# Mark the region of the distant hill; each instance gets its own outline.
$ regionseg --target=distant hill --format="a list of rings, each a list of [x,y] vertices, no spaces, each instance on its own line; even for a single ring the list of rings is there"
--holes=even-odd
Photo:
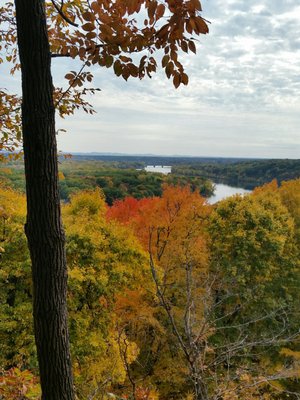
[[[112,163],[119,168],[143,168],[148,165],[168,165],[172,166],[172,173],[178,176],[183,176],[187,178],[199,177],[212,180],[217,183],[224,183],[232,186],[236,186],[251,190],[255,187],[259,186],[276,179],[279,184],[283,181],[293,179],[300,178],[300,160],[286,159],[233,158],[217,157],[193,157],[171,156],[141,155],[118,155],[98,154],[94,155],[86,154],[78,154],[73,156],[73,161],[99,161]]]
[[[71,179],[71,174],[73,168],[78,169],[77,175],[81,175],[86,183],[89,179],[93,182],[93,177],[100,173],[104,173],[104,170],[109,170],[110,175],[114,169],[114,180],[117,186],[125,182],[126,170],[131,169],[130,174],[136,175],[135,170],[143,170],[146,165],[165,165],[172,166],[172,175],[169,179],[176,179],[180,178],[181,182],[199,185],[208,180],[218,183],[222,183],[251,190],[255,187],[262,185],[275,179],[280,183],[283,181],[300,178],[300,160],[282,159],[260,159],[209,157],[192,157],[147,155],[89,154],[79,153],[81,154],[73,154],[71,160],[64,160],[64,156],[60,156],[60,170],[65,170],[69,161],[71,164],[67,173],[67,180],[60,186],[66,186],[68,179]],[[15,188],[24,188],[23,165],[21,161],[0,165],[0,178],[12,181]],[[205,184],[205,191],[210,193],[211,189]],[[157,192],[150,190],[148,194],[153,193]],[[147,190],[142,187],[142,192]],[[77,181],[77,177],[74,176],[73,178]],[[146,177],[150,179],[149,175],[145,175]],[[127,192],[123,190],[122,195]],[[131,186],[133,189],[134,183]],[[79,186],[74,184],[75,187]]]
[[[229,159],[225,162],[220,162],[216,161],[212,162],[204,162],[181,164],[174,167],[172,171],[178,175],[191,176],[200,176],[204,178],[210,179],[217,183],[225,183],[232,186],[236,186],[251,190],[255,187],[262,185],[275,179],[277,180],[279,184],[283,181],[300,178],[300,160],[281,159],[259,160],[241,160],[235,161]]]
[[[139,163],[143,166],[150,165],[169,165],[188,164],[203,163],[224,164],[237,162],[244,161],[255,160],[259,159],[239,158],[213,157],[202,157],[180,156],[173,156],[151,155],[132,155],[113,153],[73,153],[72,157],[75,161],[92,160],[101,161],[118,162],[135,163]]]

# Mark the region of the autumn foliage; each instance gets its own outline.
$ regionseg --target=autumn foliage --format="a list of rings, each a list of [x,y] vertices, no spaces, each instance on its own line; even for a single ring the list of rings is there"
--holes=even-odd
[[[246,197],[236,196],[220,202],[214,207],[208,205],[199,194],[190,192],[189,188],[165,187],[162,197],[139,200],[127,198],[107,208],[101,190],[79,192],[63,208],[63,217],[67,235],[67,253],[69,268],[69,311],[71,344],[77,396],[84,399],[94,393],[95,399],[105,397],[112,393],[121,398],[141,400],[195,398],[195,376],[207,399],[221,398],[226,399],[285,399],[285,393],[298,391],[299,355],[297,313],[298,304],[299,264],[298,216],[299,212],[299,180],[284,183],[279,189],[275,182],[258,189]],[[0,277],[1,297],[1,365],[3,369],[0,390],[5,399],[13,399],[21,393],[25,399],[38,399],[36,375],[37,364],[31,322],[31,304],[30,263],[22,228],[25,211],[24,197],[9,189],[0,190],[1,273]]]
[[[88,65],[97,64],[108,68],[112,67],[116,76],[121,76],[126,80],[130,77],[137,77],[141,79],[146,75],[150,77],[156,70],[158,65],[154,55],[160,49],[161,64],[168,78],[172,77],[174,86],[177,87],[181,84],[188,84],[188,77],[178,57],[179,51],[196,53],[195,39],[192,35],[208,34],[208,27],[206,22],[201,16],[201,5],[199,0],[177,1],[170,0],[162,2],[154,0],[135,0],[121,1],[93,1],[86,4],[79,2],[66,3],[60,10],[60,16],[64,15],[73,22],[75,29],[65,29],[67,19],[57,17],[57,8],[50,9],[52,25],[49,30],[50,37],[54,54],[68,56],[73,58],[78,57]],[[84,80],[90,80],[91,76],[70,71],[66,76],[72,86],[82,86]],[[144,53],[141,57],[137,57],[135,53]]]

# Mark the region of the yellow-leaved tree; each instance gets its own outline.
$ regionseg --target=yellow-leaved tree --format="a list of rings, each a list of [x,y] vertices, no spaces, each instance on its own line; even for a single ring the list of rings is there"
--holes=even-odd
[[[140,343],[133,341],[133,336],[129,337],[126,327],[128,323],[128,310],[122,298],[134,295],[139,297],[139,310],[132,310],[131,321],[135,320],[137,325],[140,318],[151,320],[151,301],[144,297],[150,280],[146,255],[131,231],[127,228],[114,221],[108,222],[105,216],[106,208],[103,195],[100,190],[79,193],[73,196],[70,203],[63,206],[64,223],[67,235],[67,257],[69,265],[68,299],[71,346],[77,397],[82,399],[91,398],[101,398],[108,392],[115,392],[121,394],[131,392],[131,385],[128,389],[127,368],[137,357],[140,350]],[[32,310],[32,290],[30,260],[23,228],[26,212],[25,196],[10,189],[0,188],[0,195],[0,254],[1,260],[0,283],[0,320],[0,363],[5,372],[0,379],[0,395],[7,399],[18,398],[16,394],[22,394],[24,399],[38,399],[40,395],[37,385],[38,368],[36,349],[34,341]]]
[[[121,320],[117,311],[118,307],[117,302],[120,295],[124,295],[128,291],[135,291],[144,286],[147,274],[147,267],[145,255],[137,241],[127,228],[113,222],[108,223],[105,217],[106,207],[103,194],[100,190],[82,192],[72,196],[70,204],[63,206],[63,214],[67,237],[67,257],[69,268],[69,311],[71,344],[77,393],[80,398],[88,398],[93,392],[95,397],[99,396],[118,383],[123,384],[126,377],[126,366],[122,357],[122,343],[126,343],[127,360],[129,364],[135,360],[139,350],[136,344],[128,339],[124,330],[120,330]]]

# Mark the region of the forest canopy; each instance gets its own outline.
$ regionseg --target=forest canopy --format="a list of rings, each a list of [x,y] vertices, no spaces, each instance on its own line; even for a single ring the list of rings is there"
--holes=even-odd
[[[299,235],[300,179],[284,182],[279,188],[275,182],[259,188],[244,197],[237,195],[211,206],[196,192],[191,192],[188,187],[164,186],[162,196],[140,199],[127,197],[107,207],[101,189],[83,191],[72,195],[69,202],[63,206],[63,220],[67,235],[67,256],[69,267],[69,307],[71,348],[77,395],[79,399],[108,399],[112,392],[116,398],[153,399],[190,399],[197,385],[201,387],[202,399],[297,399],[299,391]],[[24,399],[39,399],[39,391],[36,353],[32,328],[31,303],[30,261],[23,229],[25,214],[25,195],[3,187],[0,191],[1,273],[0,277],[1,297],[0,315],[3,322],[0,332],[1,364],[4,369],[1,379],[0,394],[5,399],[19,398],[21,392]]]

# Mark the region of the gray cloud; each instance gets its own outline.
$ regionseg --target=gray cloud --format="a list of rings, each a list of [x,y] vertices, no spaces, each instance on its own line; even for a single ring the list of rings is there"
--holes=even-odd
[[[92,100],[98,112],[97,117],[86,117],[81,114],[76,117],[59,123],[71,132],[60,137],[60,145],[64,150],[81,151],[122,151],[127,152],[229,156],[293,157],[299,158],[300,145],[299,130],[300,101],[299,97],[300,83],[300,9],[299,0],[286,0],[282,2],[271,0],[254,0],[250,2],[243,0],[202,0],[205,17],[212,22],[209,35],[200,39],[197,56],[184,54],[184,62],[190,78],[190,86],[175,90],[161,71],[151,80],[139,81],[130,79],[127,83],[113,76],[112,72],[105,69],[95,69],[96,84],[103,91]],[[55,63],[56,81],[60,81],[66,70],[75,68],[68,60],[63,64]]]

